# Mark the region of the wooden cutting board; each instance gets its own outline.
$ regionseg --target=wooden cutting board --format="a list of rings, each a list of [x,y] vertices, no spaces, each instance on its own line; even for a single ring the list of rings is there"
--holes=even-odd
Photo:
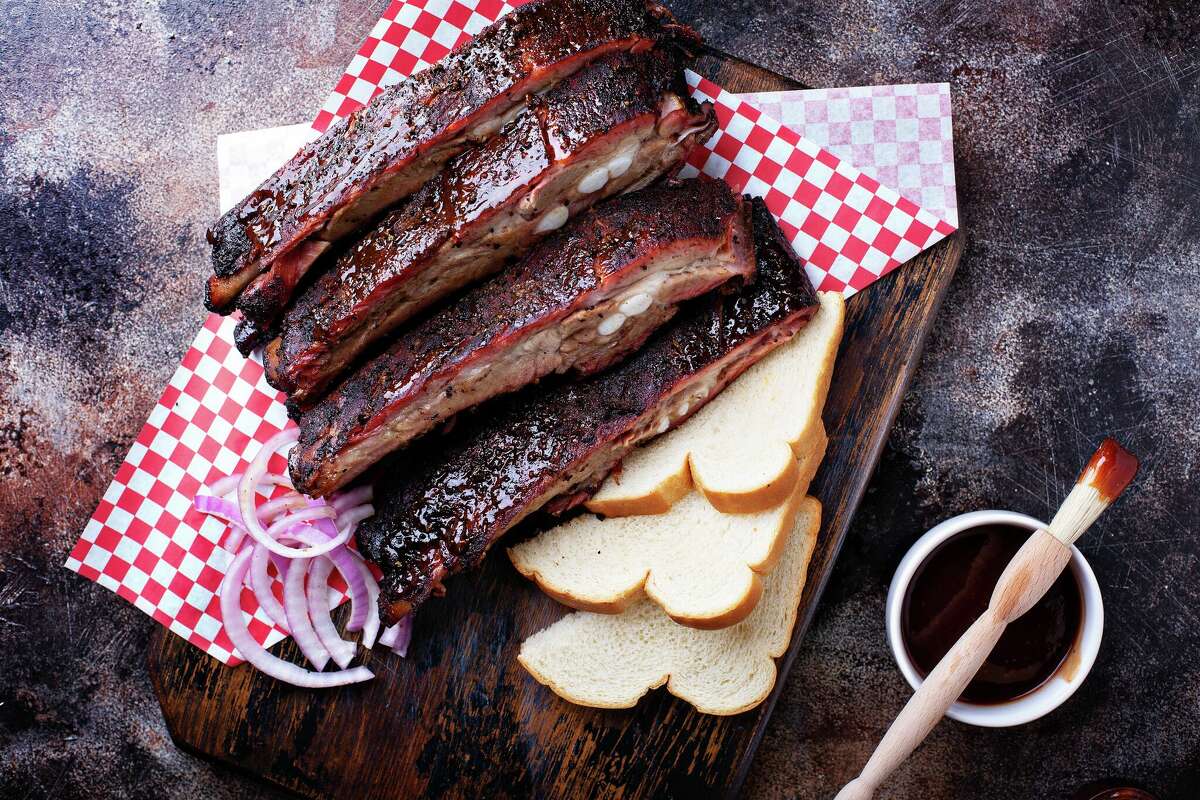
[[[452,580],[446,599],[429,603],[416,617],[413,646],[406,660],[382,651],[366,657],[377,678],[365,684],[334,691],[302,691],[282,685],[246,667],[230,669],[163,628],[155,633],[148,656],[151,679],[173,740],[184,749],[226,763],[308,797],[398,798],[415,797],[688,797],[737,794],[827,581],[853,515],[876,464],[963,248],[959,232],[853,298],[848,304],[847,327],[824,416],[831,443],[813,491],[825,507],[822,529],[811,563],[791,646],[778,663],[780,678],[768,700],[749,713],[722,718],[701,715],[660,688],[632,710],[604,711],[571,706],[529,677],[514,659],[521,641],[561,616],[565,611],[519,576],[498,547],[480,572]],[[796,82],[711,50],[695,69],[733,92],[798,89]],[[290,640],[277,648],[286,658],[299,657]]]

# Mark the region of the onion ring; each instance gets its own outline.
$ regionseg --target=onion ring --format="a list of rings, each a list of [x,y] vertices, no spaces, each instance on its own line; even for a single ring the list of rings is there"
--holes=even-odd
[[[362,504],[342,511],[337,514],[337,523],[340,528],[355,526],[362,521],[374,515],[375,511],[374,507],[369,504]]]
[[[273,579],[269,575],[267,568],[270,552],[255,543],[248,573],[250,577],[250,583],[255,596],[263,610],[274,623],[286,632],[290,632],[287,616],[282,606],[276,598],[272,590]]]
[[[346,509],[358,505],[371,502],[373,498],[373,487],[368,484],[347,491],[339,494],[330,500],[330,504],[340,513]]]
[[[284,581],[283,606],[288,623],[288,629],[306,658],[320,671],[326,666],[331,656],[318,637],[308,614],[308,605],[305,590],[305,579],[307,571],[302,565],[292,564]]]
[[[251,536],[270,551],[289,558],[311,558],[325,554],[344,543],[354,531],[347,526],[338,536],[323,543],[307,549],[298,549],[284,545],[268,535],[258,518],[254,503],[258,484],[263,480],[271,456],[282,447],[295,442],[300,434],[297,427],[282,431],[269,439],[254,457],[238,485],[238,503],[244,525]]]
[[[305,500],[305,506],[303,510],[281,516],[266,529],[266,535],[272,539],[277,539],[287,531],[305,523],[321,518],[331,518],[335,512],[329,506],[309,506]]]
[[[240,604],[240,594],[253,550],[242,550],[234,560],[218,590],[221,610],[226,633],[240,656],[257,669],[278,680],[303,688],[325,688],[361,682],[373,678],[373,673],[364,666],[327,673],[319,673],[310,671],[274,656],[254,640],[247,627]]]
[[[309,559],[308,570],[307,605],[308,615],[316,634],[324,648],[330,652],[335,662],[342,668],[346,668],[355,655],[357,645],[342,638],[334,625],[330,614],[328,577],[334,566],[332,561],[327,557]]]
[[[236,473],[233,475],[219,479],[206,487],[211,494],[219,498],[223,498],[235,490],[240,482],[244,473]],[[294,489],[289,475],[284,474],[266,473],[260,482],[276,485],[282,485]]]

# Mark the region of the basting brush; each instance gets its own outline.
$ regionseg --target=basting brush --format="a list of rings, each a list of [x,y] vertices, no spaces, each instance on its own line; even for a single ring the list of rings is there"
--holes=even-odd
[[[924,739],[969,684],[1010,623],[1031,609],[1047,592],[1071,559],[1070,547],[1119,496],[1137,473],[1138,459],[1108,437],[1095,452],[1047,529],[1035,531],[1011,560],[998,581],[986,610],[948,651],[898,715],[859,775],[839,792],[834,800],[869,800],[882,783]]]

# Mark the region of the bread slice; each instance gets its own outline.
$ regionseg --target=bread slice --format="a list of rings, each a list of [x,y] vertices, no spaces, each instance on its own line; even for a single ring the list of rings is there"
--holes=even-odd
[[[668,691],[695,706],[702,714],[731,715],[751,709],[768,696],[778,676],[774,659],[784,654],[790,640],[810,558],[820,524],[820,505],[814,498],[803,498],[779,565],[766,579],[762,601],[742,623],[719,630],[699,630],[674,623],[654,602],[642,599],[617,616],[575,611],[523,642],[517,660],[540,682],[571,703],[602,708],[630,708],[647,692],[666,683]]]
[[[844,301],[841,293],[827,292],[820,295],[821,309],[797,336],[753,366],[679,428],[631,454],[586,504],[591,511],[612,517],[664,513],[695,485],[718,510],[730,513],[753,513],[780,505],[794,487],[799,469],[798,457],[814,445],[844,323]]]
[[[511,561],[522,574],[535,581],[546,594],[575,609],[615,615],[645,596],[658,605],[677,623],[702,629],[720,629],[740,622],[753,611],[762,594],[762,576],[773,570],[825,449],[823,427],[818,442],[801,456],[792,495],[775,508],[748,514],[724,514],[713,507],[700,492],[690,492],[664,514],[603,519],[585,514],[507,550]]]

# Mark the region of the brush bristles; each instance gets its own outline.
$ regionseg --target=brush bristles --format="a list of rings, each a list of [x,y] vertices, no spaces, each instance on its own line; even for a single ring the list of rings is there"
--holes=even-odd
[[[1111,438],[1105,438],[1079,477],[1078,482],[1092,485],[1110,502],[1114,500],[1124,491],[1138,471],[1139,463],[1136,457]]]
[[[1095,487],[1088,483],[1076,483],[1065,501],[1055,515],[1048,529],[1051,534],[1065,545],[1070,545],[1081,536],[1110,504],[1110,500],[1102,495]]]

